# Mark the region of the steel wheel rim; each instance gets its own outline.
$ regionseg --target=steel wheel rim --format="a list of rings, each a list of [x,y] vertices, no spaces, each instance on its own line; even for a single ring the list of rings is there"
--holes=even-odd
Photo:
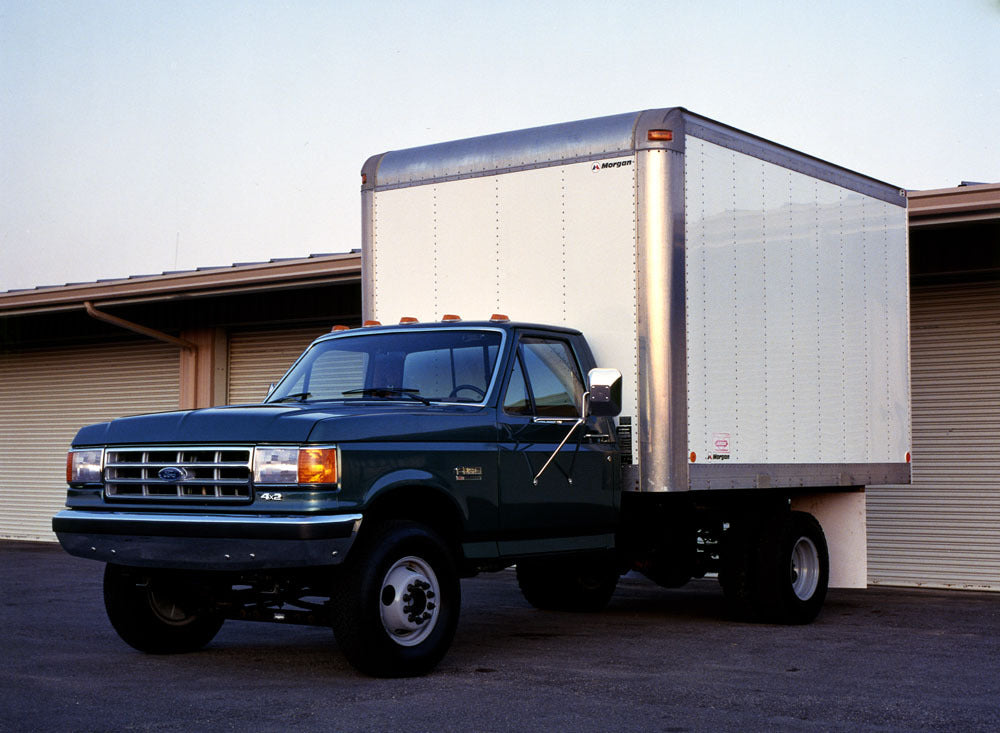
[[[177,603],[171,595],[159,593],[151,587],[148,591],[148,601],[151,609],[158,618],[165,623],[174,626],[183,626],[192,622],[195,618],[190,613]]]
[[[809,537],[800,537],[793,547],[790,562],[790,576],[792,591],[799,600],[806,601],[812,597],[818,588],[820,571],[820,562],[819,553],[815,544]]]
[[[431,565],[421,558],[408,556],[398,560],[390,567],[381,584],[379,602],[381,622],[390,639],[399,645],[409,647],[421,644],[433,631],[440,615],[440,585]]]

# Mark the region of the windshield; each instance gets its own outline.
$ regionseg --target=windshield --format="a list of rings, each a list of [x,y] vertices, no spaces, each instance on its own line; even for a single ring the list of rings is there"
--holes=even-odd
[[[451,328],[437,331],[384,332],[346,336],[315,343],[282,380],[266,401],[270,403],[300,401],[382,399],[479,403],[484,401],[494,374],[502,337],[502,332]]]

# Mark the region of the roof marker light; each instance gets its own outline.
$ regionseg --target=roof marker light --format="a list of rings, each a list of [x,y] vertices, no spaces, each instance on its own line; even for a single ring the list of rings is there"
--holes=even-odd
[[[510,318],[504,314],[495,313],[489,318],[490,322],[509,322]]]
[[[459,315],[451,314],[444,314],[441,319],[441,322],[457,322],[462,320]]]
[[[363,324],[364,327],[381,326],[381,322],[377,320],[366,320]]]
[[[339,324],[332,327],[331,332],[340,332],[350,330],[350,326]]]
[[[399,324],[403,324],[418,323],[418,319],[414,317],[404,316],[400,318]]]
[[[673,135],[672,130],[660,129],[650,129],[647,133],[647,141],[673,141]]]

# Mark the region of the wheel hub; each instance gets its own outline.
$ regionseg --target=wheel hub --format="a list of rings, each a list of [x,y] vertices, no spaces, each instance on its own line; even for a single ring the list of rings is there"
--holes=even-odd
[[[421,558],[410,556],[399,560],[391,566],[382,583],[380,597],[380,617],[386,632],[397,643],[403,646],[413,646],[419,644],[430,635],[436,625],[439,613],[439,598],[440,590],[437,578],[431,566]]]
[[[803,601],[809,600],[815,593],[818,587],[820,572],[820,563],[819,552],[815,544],[807,537],[800,537],[793,547],[790,560],[790,579],[792,589],[797,598]]]

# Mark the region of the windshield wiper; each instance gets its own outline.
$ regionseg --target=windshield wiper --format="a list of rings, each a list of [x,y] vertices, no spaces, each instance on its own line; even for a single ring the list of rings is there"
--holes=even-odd
[[[430,405],[431,401],[419,395],[419,390],[414,388],[388,387],[368,387],[348,390],[342,392],[342,395],[355,395],[360,394],[364,396],[383,397],[394,395],[403,396],[420,402],[426,405]]]
[[[307,398],[311,396],[312,392],[298,392],[300,393],[295,393],[270,401],[272,403],[277,403],[289,401],[294,400],[303,401]]]

